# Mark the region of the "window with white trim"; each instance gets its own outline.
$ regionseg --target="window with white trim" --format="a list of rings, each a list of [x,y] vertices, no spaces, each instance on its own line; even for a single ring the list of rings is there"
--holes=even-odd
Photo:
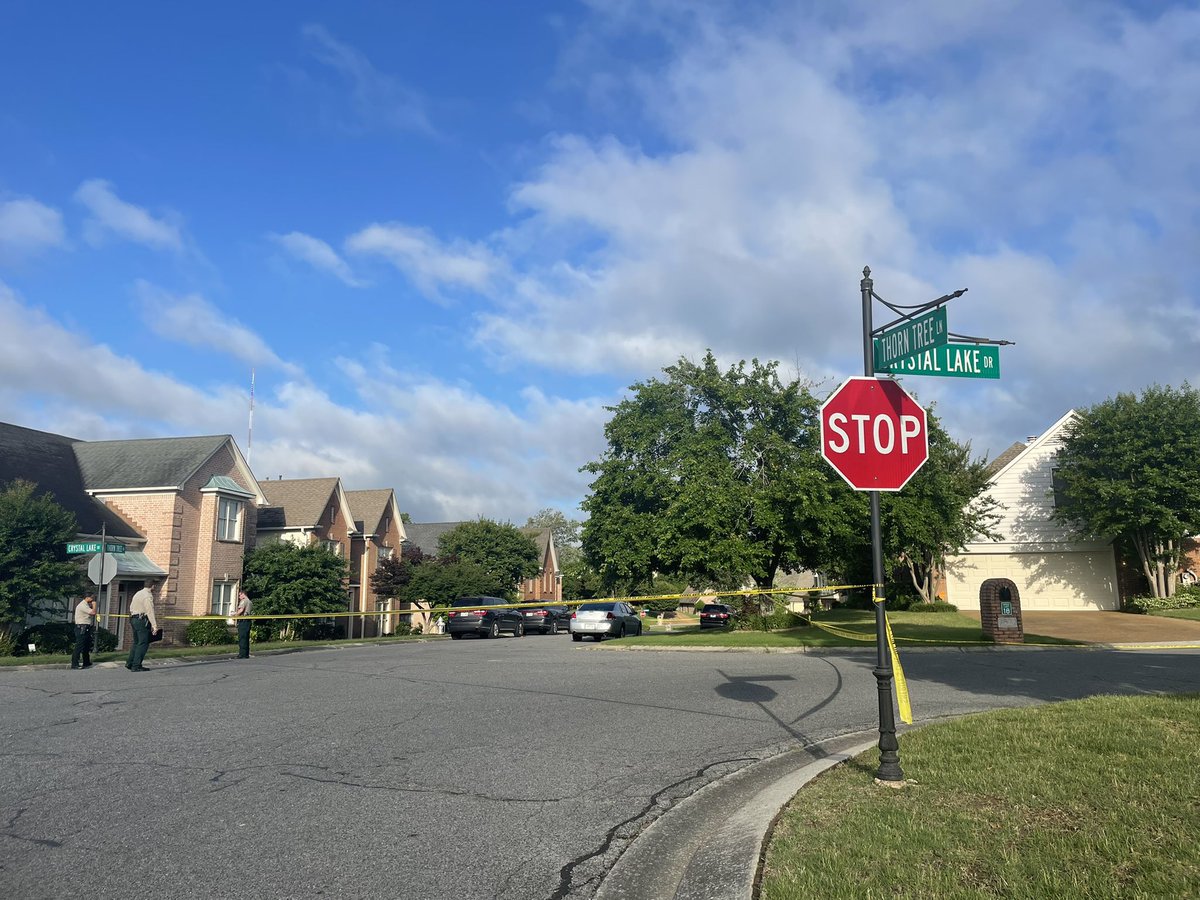
[[[342,545],[340,542],[333,540],[321,540],[321,546],[327,551],[341,558],[343,550]]]
[[[217,539],[223,541],[237,541],[241,539],[241,530],[243,502],[232,498],[218,497],[218,514]]]
[[[228,616],[232,614],[238,582],[216,581],[213,585],[212,593],[211,614],[216,615]]]

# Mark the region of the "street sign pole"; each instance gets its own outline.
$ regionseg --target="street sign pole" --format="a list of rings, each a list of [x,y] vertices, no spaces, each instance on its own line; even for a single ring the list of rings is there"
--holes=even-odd
[[[880,763],[876,778],[885,782],[904,782],[896,733],[893,694],[893,672],[886,634],[884,578],[879,491],[872,489],[869,493],[873,575],[873,604],[876,622],[877,664],[873,672],[877,680],[878,695]],[[864,267],[860,286],[862,301],[864,363],[864,376],[874,377],[874,344],[872,336],[872,310],[873,284],[869,267]]]

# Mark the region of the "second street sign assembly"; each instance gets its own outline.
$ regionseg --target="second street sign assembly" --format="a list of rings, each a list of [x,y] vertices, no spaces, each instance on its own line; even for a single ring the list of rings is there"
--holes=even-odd
[[[902,375],[907,374],[954,377],[999,379],[1000,375],[999,347],[991,345],[948,343],[895,361],[877,370],[881,373]]]

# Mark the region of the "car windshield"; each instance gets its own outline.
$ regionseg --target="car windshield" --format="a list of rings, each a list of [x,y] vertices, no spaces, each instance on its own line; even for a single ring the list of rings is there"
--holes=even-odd
[[[582,604],[579,608],[580,611],[613,611],[615,607],[615,603],[588,603]]]

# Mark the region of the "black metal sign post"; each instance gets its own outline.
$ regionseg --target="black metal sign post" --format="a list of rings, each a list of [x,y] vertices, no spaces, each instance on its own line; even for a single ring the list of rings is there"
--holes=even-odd
[[[904,782],[904,776],[901,768],[896,730],[893,694],[893,672],[886,634],[883,555],[882,546],[879,491],[869,491],[873,576],[873,595],[876,624],[877,663],[873,673],[877,680],[878,695],[880,763],[876,778],[885,782]],[[864,267],[861,283],[864,351],[864,375],[874,377],[874,348],[872,330],[872,313],[873,281],[870,276],[870,267]]]

